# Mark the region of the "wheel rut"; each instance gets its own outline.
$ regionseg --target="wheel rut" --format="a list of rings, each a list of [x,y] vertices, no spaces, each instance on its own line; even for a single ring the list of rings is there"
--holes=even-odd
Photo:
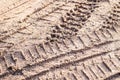
[[[0,9],[0,14],[1,18],[0,25],[2,26],[0,30],[0,80],[58,80],[115,80],[119,79],[120,71],[120,26],[119,22],[120,14],[120,5],[119,7],[120,1],[118,0],[67,0],[69,1],[51,0],[44,1],[40,0],[34,0],[36,1],[30,0],[20,1],[16,0],[9,3],[9,7],[3,5],[5,8],[5,10]]]

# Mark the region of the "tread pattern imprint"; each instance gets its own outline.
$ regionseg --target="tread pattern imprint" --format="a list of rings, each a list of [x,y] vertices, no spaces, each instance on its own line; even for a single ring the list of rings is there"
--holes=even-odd
[[[0,3],[0,80],[120,80],[120,0],[1,0]]]

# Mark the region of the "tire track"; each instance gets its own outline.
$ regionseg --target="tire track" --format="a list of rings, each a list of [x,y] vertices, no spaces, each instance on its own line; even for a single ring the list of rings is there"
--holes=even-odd
[[[10,35],[15,33],[19,31],[20,29],[21,31],[21,28],[12,33],[8,35],[5,36],[10,36]],[[48,6],[49,5],[45,6],[39,9],[41,9],[41,10]],[[36,12],[35,10],[34,14]],[[25,28],[24,26],[23,28]],[[52,4],[52,3],[51,2],[51,4]],[[3,39],[3,38],[2,37],[2,39]]]
[[[91,55],[91,56],[80,59],[73,61],[69,61],[71,62],[61,64],[56,66],[50,67],[49,69],[41,71],[42,72],[37,71],[35,71],[39,73],[35,75],[35,74],[26,78],[26,80],[29,80],[37,76],[45,75],[47,72],[53,71],[58,69],[72,64],[78,62],[82,62],[89,59],[90,60],[92,58],[99,56],[103,55],[102,54],[104,55],[108,52],[104,52],[100,54]],[[117,48],[115,51],[118,50]],[[28,71],[30,71],[29,68]],[[33,71],[35,70],[31,70]],[[25,71],[25,73],[26,73],[26,72]],[[34,73],[35,72],[33,72],[33,73]]]
[[[105,37],[105,35],[106,35],[106,38],[107,36],[111,36],[111,38],[113,38],[113,36],[112,35],[113,33],[111,34],[111,32],[109,32],[109,30],[107,30],[107,33],[106,32],[105,33],[102,33],[103,35],[96,35],[96,32],[94,32],[94,34],[98,39],[97,40],[100,40],[100,37],[102,39],[105,39],[101,37]],[[88,39],[87,38],[83,38],[83,40],[80,39],[81,42],[85,47],[86,45],[89,46],[89,42],[86,42],[86,40],[85,39],[87,39],[89,41],[92,38],[92,39],[96,37],[92,37],[91,35],[89,36],[89,35],[85,35],[88,36]],[[97,34],[101,33],[101,31],[100,32],[98,31]],[[79,47],[81,47],[79,45],[75,45]],[[85,40],[85,43],[82,41]],[[74,43],[74,44],[77,44],[77,43]],[[83,35],[81,35],[82,37]],[[72,46],[71,48],[73,48]],[[44,56],[46,56],[45,54]],[[92,33],[93,36],[93,33]],[[66,41],[69,42],[69,41]],[[89,39],[89,38],[91,38]],[[119,29],[118,29],[119,30]],[[116,30],[115,30],[116,31]],[[89,34],[89,33],[88,33]],[[107,35],[106,34],[107,34]],[[115,34],[116,35],[116,34]],[[117,36],[116,36],[117,37]],[[72,43],[73,44],[73,43]],[[91,43],[90,43],[91,44]],[[66,44],[67,45],[67,44]]]
[[[10,63],[12,62],[6,63],[8,66],[7,67],[12,69],[13,71],[15,67],[14,68],[15,64],[18,65],[16,64],[19,63],[19,58],[20,59],[21,59],[20,62],[22,63],[23,62],[22,66],[25,67],[23,66],[27,64],[24,64],[24,60],[27,60],[27,62],[32,61],[30,60],[35,61],[35,65],[36,65],[36,61],[39,61],[39,58],[40,58],[40,62],[43,57],[43,63],[45,58],[45,62],[49,61],[47,60],[52,61],[50,60],[55,58],[53,57],[54,58],[49,58],[51,56],[52,57],[52,55],[56,55],[55,59],[58,57],[58,58],[63,56],[71,54],[68,52],[67,54],[65,53],[66,54],[61,54],[58,56],[57,55],[55,52],[51,52],[51,51],[55,51],[56,47],[52,48],[51,46],[52,49],[49,50],[49,48],[48,43],[46,46],[45,44],[43,48],[42,47],[41,45],[41,47],[42,49],[34,48],[32,46],[32,48],[29,49],[32,49],[33,48],[33,51],[32,52],[29,50],[25,50],[28,52],[22,52],[22,55],[20,51],[20,53],[18,53],[21,57],[22,58],[16,56],[16,58],[13,56],[12,56],[14,53],[11,54],[11,58],[10,59],[14,62]],[[73,48],[75,45],[75,43],[70,47],[70,45],[67,45],[66,42],[65,40],[65,43],[62,49],[62,45],[60,48],[59,46],[57,50],[59,55],[60,52],[58,51],[66,51],[64,52],[69,51],[71,51],[71,48],[74,49],[72,51],[76,50],[81,51],[79,50],[80,48],[79,43],[78,43],[77,44],[78,48],[79,49]],[[83,40],[84,42],[80,42],[80,44],[83,44],[83,46],[81,46],[81,50],[83,50],[87,48],[88,49],[92,47],[88,44],[88,41],[86,44],[86,41],[84,41],[86,38],[83,38]],[[104,44],[104,41],[102,44],[101,41],[99,45],[98,43],[98,46],[103,45],[105,45],[107,41],[106,40]],[[4,74],[0,76],[2,77],[8,73],[11,74],[9,72],[5,73],[3,71]],[[45,55],[46,56],[48,56],[48,58],[46,61]],[[18,60],[18,61],[17,63],[14,61]],[[95,45],[94,43],[95,46],[93,48],[97,46],[97,44]],[[111,39],[113,37],[110,37],[110,41]],[[107,44],[109,44],[109,39],[108,42]],[[4,58],[7,59],[9,60],[9,58]],[[4,57],[7,57],[8,53],[7,55]],[[73,41],[76,42],[79,42],[77,41]],[[101,36],[99,35],[98,35],[99,37]],[[83,37],[82,35],[81,39]],[[64,46],[66,46],[66,50],[65,47]],[[83,47],[87,46],[86,47],[86,48]],[[42,50],[42,52],[39,52],[41,51]],[[38,60],[35,59],[37,59],[38,57]],[[32,63],[27,63],[30,64]],[[103,35],[102,37],[104,37]],[[100,37],[99,39],[101,39]],[[39,49],[41,50],[40,51],[39,50]],[[17,54],[16,52],[15,54]],[[19,65],[18,67],[20,67]],[[114,31],[113,32],[114,34]],[[79,38],[80,40],[80,37]],[[114,42],[114,39],[113,40]],[[111,44],[111,41],[110,42]]]
[[[101,25],[104,25],[102,24],[107,25],[103,23],[106,23],[106,19],[110,14],[111,16],[110,12],[112,12],[112,7],[116,5],[115,4],[111,6],[108,2],[94,3],[95,2],[91,3],[87,2],[80,3],[74,2],[72,3],[77,3],[75,8],[72,11],[71,9],[68,13],[67,12],[65,16],[63,16],[61,20],[62,20],[62,23],[58,24],[59,25],[54,26],[51,32],[51,36],[47,38],[48,40],[52,41],[56,40],[55,41],[57,40],[58,42],[61,38],[64,39],[64,37],[68,37],[75,36],[80,33],[82,32],[80,31],[85,31],[87,29],[91,30],[99,28],[97,29],[99,29]],[[101,9],[103,9],[103,7],[105,11],[103,12],[101,12]],[[106,16],[105,18],[103,17]],[[108,8],[109,6],[109,10]],[[109,5],[106,5],[107,4]]]
[[[60,37],[58,43],[57,41],[53,42],[46,42],[42,44],[36,43],[39,45],[34,45],[28,46],[21,48],[21,50],[18,49],[14,51],[12,49],[7,51],[6,54],[2,55],[0,59],[1,63],[0,72],[1,72],[0,77],[2,79],[7,79],[5,78],[9,76],[13,79],[13,77],[18,77],[22,76],[24,78],[28,80],[33,79],[44,76],[49,74],[50,72],[53,76],[51,77],[58,75],[54,73],[58,72],[56,71],[60,72],[65,68],[65,69],[68,73],[69,74],[61,75],[63,77],[60,79],[67,79],[69,80],[69,78],[75,80],[79,80],[78,76],[76,76],[76,73],[72,73],[65,67],[70,67],[78,63],[83,63],[84,65],[87,60],[91,63],[96,59],[99,57],[106,57],[106,55],[110,56],[110,58],[107,62],[107,60],[100,59],[101,62],[97,65],[99,69],[99,70],[103,75],[100,76],[103,78],[97,78],[98,79],[109,79],[112,77],[116,77],[116,75],[119,75],[119,69],[115,70],[115,68],[119,67],[114,60],[114,59],[118,58],[119,61],[119,48],[120,50],[119,43],[120,45],[119,38],[119,18],[118,20],[119,14],[119,10],[114,10],[116,9],[112,10],[110,14],[106,14],[103,16],[107,16],[105,18],[100,16],[100,13],[97,18],[97,19],[86,22],[85,24],[78,33],[81,33],[76,35],[69,38],[67,35],[64,39]],[[88,70],[85,68],[81,68],[80,70],[82,77],[80,77],[81,79],[86,80],[94,80],[99,76],[98,74],[94,74],[97,72],[95,70],[91,70],[95,68],[89,67],[93,68]],[[93,22],[100,19],[102,19],[101,23],[104,23],[104,25],[99,24],[96,26],[92,27],[91,21],[92,22]],[[113,59],[111,55],[115,56],[117,55],[118,56]],[[57,35],[55,35],[51,34],[52,38],[53,38]],[[11,34],[11,35],[17,33],[16,31]],[[93,63],[93,67],[95,67],[96,64]],[[40,9],[38,7],[38,13]],[[91,24],[90,27],[87,24]],[[88,27],[91,29],[89,31]],[[43,77],[43,80],[46,78],[44,77]],[[95,28],[97,28],[98,27],[97,31]],[[119,4],[117,7],[119,8]],[[93,13],[90,15],[94,15]],[[51,13],[54,13],[54,9],[53,12]],[[37,13],[36,11],[34,14]],[[87,19],[90,20],[91,18]],[[72,26],[75,27],[75,25]],[[86,65],[89,66],[89,65],[90,64]]]
[[[31,79],[38,79],[36,78],[41,79],[53,79],[57,80],[57,79],[62,77],[64,79],[70,80],[69,79],[77,80],[81,79],[79,80],[104,80],[106,76],[109,76],[118,72],[119,72],[119,69],[118,68],[120,64],[116,66],[115,65],[116,64],[120,63],[118,62],[120,61],[115,58],[117,57],[110,59],[108,54],[106,59],[106,56],[104,59],[104,56],[100,57],[100,56],[96,59],[99,59],[99,61],[97,61],[97,63],[93,61],[91,62],[89,59],[86,63],[84,62],[85,63],[80,63],[72,65],[71,66],[71,67],[64,68],[50,72],[49,73],[48,75],[47,73],[47,77],[43,76],[38,76],[34,78]],[[115,61],[117,60],[118,61],[114,63],[114,65],[110,66],[112,62],[112,61],[116,60]],[[112,68],[112,72],[111,70]],[[52,78],[51,76],[52,74]],[[54,78],[53,76],[54,74]],[[90,62],[92,63],[89,63]]]
[[[75,61],[72,60],[67,63],[62,63],[60,65],[57,65],[56,66],[55,65],[53,67],[48,66],[50,67],[50,69],[52,71],[67,66],[67,65],[70,65],[74,63],[82,62],[88,60],[89,58],[93,58],[99,56],[99,55],[104,55],[110,53],[111,51],[108,51],[108,52],[102,52],[98,54],[90,55],[89,56],[85,56],[84,58],[83,57],[81,59],[77,59]],[[39,63],[38,64],[32,65],[31,66],[30,65],[26,67],[23,68],[23,70],[27,70],[24,72],[27,73],[27,71],[31,71],[29,69],[32,69],[32,72],[35,73],[33,72],[34,71],[34,68],[36,69],[35,67],[37,67],[37,66],[39,67],[40,66],[41,67],[41,65],[44,66],[45,69],[46,64],[45,63],[47,63],[48,64],[48,62],[49,60],[45,62]],[[27,78],[28,80],[30,80],[30,78],[33,78],[39,75],[44,75],[44,73],[49,72],[49,70],[45,70],[45,71],[44,70],[38,74],[37,75],[31,76],[31,77]],[[22,72],[18,70],[18,71],[15,72],[10,72],[10,74],[20,74]],[[119,48],[117,49],[115,51],[119,50]],[[75,53],[72,51],[72,53]],[[28,69],[28,68],[30,68]],[[6,73],[8,75],[8,74]],[[76,52],[76,51],[75,51]],[[114,51],[113,51],[114,52]],[[55,59],[56,60],[56,59]],[[51,60],[50,60],[51,61]],[[45,65],[45,66],[44,66]]]
[[[21,31],[14,31],[18,33],[19,32]],[[12,34],[11,38],[13,36],[14,37]],[[11,35],[6,35],[9,36]],[[78,4],[80,4],[79,2]],[[37,24],[39,24],[38,22]],[[20,42],[22,42],[21,40]],[[75,2],[74,1],[74,3],[75,3]],[[57,8],[56,9],[57,11]],[[45,20],[45,19],[44,18],[44,20]],[[50,21],[49,20],[49,22],[50,22]],[[35,22],[35,24],[36,24],[36,23]],[[18,30],[19,30],[19,29],[18,28]],[[13,31],[13,33],[14,33],[14,32]],[[17,35],[17,34],[16,33],[16,35]],[[56,34],[56,36],[57,36],[57,35]],[[3,39],[2,38],[2,40],[3,40]],[[27,40],[28,40],[28,39],[27,38]],[[23,42],[24,42],[24,41],[23,40]]]
[[[1,40],[3,40],[3,38],[7,39],[7,38],[14,37],[14,35],[17,35],[18,32],[20,32],[28,28],[28,26],[32,25],[31,26],[34,26],[33,23],[32,24],[28,22],[28,23],[25,23],[26,25],[28,25],[28,26],[25,26],[25,27],[21,27],[25,29],[22,29],[20,28],[20,29],[17,29],[15,31],[12,31],[13,30],[9,31],[10,32],[10,34],[9,33],[4,36],[1,37]],[[52,4],[54,4],[55,2],[53,3],[50,2],[50,4],[43,6],[42,8],[40,7],[39,8],[36,8],[36,10],[33,12],[35,14],[36,12],[39,11],[40,8],[40,12],[43,9],[47,7],[51,7],[49,5],[52,5],[53,6],[53,9],[55,5],[52,5]],[[60,7],[60,6],[57,6],[57,8],[55,7],[56,11],[58,7]],[[54,11],[51,12],[51,15]],[[65,5],[62,5],[62,6],[65,6]],[[56,4],[58,3],[56,2]],[[31,24],[29,25],[29,24]],[[59,2],[58,2],[59,3]],[[67,4],[66,4],[67,5]],[[47,15],[46,16],[47,16]],[[49,16],[49,15],[48,15]],[[49,22],[50,22],[50,21]],[[22,24],[21,24],[22,25]],[[8,32],[8,31],[7,32]],[[20,34],[20,33],[19,34]]]

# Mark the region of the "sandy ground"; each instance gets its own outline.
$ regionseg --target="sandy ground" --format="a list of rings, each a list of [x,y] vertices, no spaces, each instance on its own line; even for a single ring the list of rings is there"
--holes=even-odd
[[[119,80],[120,74],[120,63],[120,57],[119,52],[120,44],[119,39],[120,41],[119,33],[120,35],[120,0],[1,0],[0,3],[0,62],[0,80],[19,80],[23,79],[28,80],[82,80]],[[99,73],[96,73],[98,69]]]

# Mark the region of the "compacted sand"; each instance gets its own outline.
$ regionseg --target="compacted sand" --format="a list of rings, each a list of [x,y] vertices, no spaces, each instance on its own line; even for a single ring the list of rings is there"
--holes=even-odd
[[[120,80],[120,0],[0,0],[0,80]]]

